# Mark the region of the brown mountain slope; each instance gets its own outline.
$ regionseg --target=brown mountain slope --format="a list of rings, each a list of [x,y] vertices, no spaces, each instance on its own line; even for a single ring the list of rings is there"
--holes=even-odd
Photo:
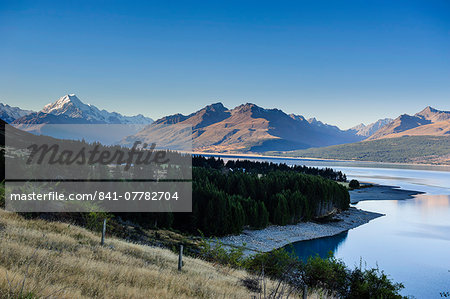
[[[430,121],[433,123],[449,120],[450,120],[450,111],[440,111],[429,106],[428,105],[425,109],[414,115]]]
[[[440,111],[429,106],[420,112],[412,116],[410,115],[404,114],[395,119],[393,122],[387,125],[368,138],[367,140],[372,140],[390,137],[398,137],[404,135],[442,135],[442,131],[445,131],[445,123],[443,128],[439,129],[441,125],[432,126],[422,129],[417,129],[421,127],[443,122],[450,120],[450,111]],[[398,136],[398,134],[417,128],[412,134],[405,133]]]
[[[405,136],[419,136],[423,135],[436,136],[450,136],[450,120],[445,120],[447,121],[443,121],[426,125],[421,126],[408,130],[398,133],[397,133],[386,135],[382,138],[393,138]]]
[[[278,150],[289,150],[353,142],[362,140],[363,137],[358,136],[352,131],[343,131],[336,127],[317,122],[309,122],[303,117],[295,115],[288,115],[279,109],[265,109],[254,104],[247,103],[229,110],[220,103],[207,106],[196,112],[186,116],[178,114],[161,118],[138,133],[123,140],[122,144],[130,144],[137,139],[147,142],[154,140],[163,140],[165,145],[179,145],[180,140],[176,134],[177,129],[182,131],[185,126],[192,126],[192,135],[193,149],[200,151],[223,152],[236,152]],[[169,128],[173,124],[180,125],[180,130],[175,127]]]

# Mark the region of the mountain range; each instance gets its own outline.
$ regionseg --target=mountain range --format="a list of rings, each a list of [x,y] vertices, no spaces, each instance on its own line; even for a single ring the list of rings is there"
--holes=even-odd
[[[404,114],[393,120],[388,118],[381,119],[374,123],[367,125],[361,124],[348,130],[341,130],[337,127],[323,123],[314,118],[306,119],[302,115],[287,114],[278,109],[266,109],[250,103],[244,104],[231,109],[226,108],[222,103],[215,103],[188,115],[176,114],[164,117],[147,126],[141,131],[124,139],[121,143],[130,145],[133,141],[138,140],[149,142],[153,140],[164,140],[164,144],[175,144],[180,141],[176,130],[183,131],[186,126],[192,126],[192,134],[193,150],[201,152],[236,153],[249,152],[265,152],[269,151],[288,152],[294,150],[313,148],[325,148],[332,145],[347,144],[351,145],[353,149],[361,148],[360,157],[364,156],[364,147],[359,147],[360,141],[368,141],[377,139],[394,138],[404,136],[450,136],[450,112],[442,111],[428,107],[412,116]],[[433,161],[441,161],[439,154],[445,152],[446,140],[426,139],[434,144],[438,144],[440,151],[435,156]],[[414,147],[414,142],[420,142],[422,147],[422,155],[426,155],[427,149],[425,139],[416,139],[401,143],[405,146]],[[394,150],[395,142],[385,142],[386,147],[384,151],[389,152]],[[167,125],[181,125],[179,129],[175,126],[168,132]],[[419,154],[410,159],[421,162]],[[377,150],[382,150],[377,142]],[[339,152],[332,148],[339,157]]]
[[[28,125],[41,124],[150,124],[153,120],[140,114],[133,116],[124,116],[116,112],[109,112],[105,110],[100,110],[95,105],[85,104],[74,94],[70,94],[62,97],[56,101],[45,106],[40,111],[28,113],[16,118],[11,122],[14,124],[24,124]],[[8,122],[5,118],[4,120]]]
[[[278,109],[266,109],[251,103],[243,104],[231,109],[227,108],[221,103],[212,104],[188,115],[178,114],[169,115],[155,121],[140,114],[135,116],[124,116],[116,112],[110,112],[82,102],[75,94],[62,96],[56,101],[45,106],[38,112],[29,111],[7,105],[0,104],[0,118],[19,127],[33,125],[40,126],[44,124],[137,124],[144,125],[143,129],[137,129],[130,135],[122,135],[121,144],[129,145],[138,140],[152,142],[157,140],[167,145],[176,146],[188,141],[185,128],[192,128],[192,132],[189,136],[192,140],[192,149],[201,152],[223,152],[232,153],[278,151],[287,151],[359,142],[365,140],[372,140],[405,136],[429,135],[436,136],[450,136],[450,112],[442,111],[429,107],[413,115],[404,114],[393,120],[388,118],[382,119],[368,125],[361,124],[347,130],[342,130],[335,126],[323,123],[315,118],[307,119],[301,115],[295,114],[288,114]]]
[[[325,124],[314,119],[308,121],[302,116],[293,114],[289,115],[278,109],[265,109],[251,103],[244,104],[231,109],[226,108],[222,103],[215,103],[188,115],[176,114],[159,119],[134,136],[130,136],[125,140],[128,144],[138,139],[146,141],[145,136],[158,137],[163,135],[158,132],[163,128],[167,128],[167,125],[179,125],[180,132],[186,126],[192,126],[192,136],[193,150],[207,152],[262,152],[269,150],[290,150],[302,148],[317,147],[359,141],[363,139],[352,131],[342,131],[338,127]],[[171,134],[176,142],[176,134],[172,130]],[[173,130],[177,130],[177,126],[172,126]],[[164,137],[168,132],[164,131]]]
[[[324,159],[353,160],[401,163],[420,163],[446,165],[450,165],[450,112],[446,111],[441,111],[428,106],[423,110],[413,115],[404,114],[389,122],[383,126],[362,142],[351,143],[318,148],[313,148],[302,150],[279,152],[268,152],[269,155],[277,155],[295,157],[306,157]],[[360,129],[364,130],[365,126],[353,128],[354,130]]]
[[[369,136],[368,140],[372,140],[384,138],[394,138],[404,136],[432,135],[435,136],[450,136],[450,111],[440,111],[429,106],[421,111],[411,116],[406,114],[401,115],[397,118],[380,129],[370,136]]]
[[[75,94],[70,94],[62,97],[52,103],[47,104],[39,112],[27,111],[5,105],[0,105],[0,112],[2,119],[19,129],[25,131],[35,134],[51,136],[57,138],[79,140],[85,140],[89,142],[97,141],[108,145],[116,143],[125,137],[134,134],[140,130],[146,125],[151,123],[153,120],[140,114],[135,116],[125,116],[116,112],[109,112],[105,110],[100,110],[96,106],[83,103]],[[54,126],[56,125],[63,124],[65,126]],[[97,125],[95,127],[89,126],[93,124]]]

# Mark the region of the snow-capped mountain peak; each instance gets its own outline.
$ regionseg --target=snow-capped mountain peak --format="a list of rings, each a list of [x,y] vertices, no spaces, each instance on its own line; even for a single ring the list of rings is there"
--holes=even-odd
[[[100,123],[123,124],[148,124],[152,122],[152,119],[145,117],[141,114],[134,116],[124,116],[116,112],[109,112],[105,110],[100,110],[94,105],[84,103],[74,94],[69,94],[63,96],[53,103],[48,104],[40,111],[43,113],[55,115],[61,115],[80,120],[84,120],[88,123]]]
[[[100,111],[94,106],[87,105],[81,102],[75,94],[69,94],[59,98],[56,102],[47,104],[41,111],[41,112],[49,114],[58,115],[64,114],[64,115],[75,118],[85,118],[89,120],[101,120],[101,116],[99,114]]]

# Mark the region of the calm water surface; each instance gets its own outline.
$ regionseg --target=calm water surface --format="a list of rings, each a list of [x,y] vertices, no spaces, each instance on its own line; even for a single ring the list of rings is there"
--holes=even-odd
[[[370,268],[378,266],[391,276],[395,281],[404,282],[405,288],[402,293],[406,295],[413,295],[418,298],[440,298],[439,292],[450,291],[450,195],[420,195],[411,200],[379,201],[366,201],[358,203],[356,207],[366,210],[387,214],[386,216],[378,218],[367,224],[343,233],[336,236],[292,244],[296,254],[302,258],[318,253],[324,258],[331,249],[337,258],[342,259],[348,266],[359,266],[362,259]]]
[[[403,189],[421,191],[426,193],[407,200],[363,201],[354,206],[364,210],[382,213],[386,215],[354,229],[332,237],[294,243],[292,246],[298,256],[302,258],[312,255],[319,254],[324,258],[331,249],[337,258],[341,259],[349,266],[359,266],[361,259],[367,267],[378,267],[386,272],[392,279],[405,285],[402,295],[411,295],[417,298],[441,298],[440,292],[450,291],[450,172],[448,167],[417,166],[401,166],[392,164],[357,162],[297,160],[281,159],[269,161],[320,167],[330,167],[345,172],[349,179],[355,178],[361,181],[370,182],[387,185],[398,186]]]

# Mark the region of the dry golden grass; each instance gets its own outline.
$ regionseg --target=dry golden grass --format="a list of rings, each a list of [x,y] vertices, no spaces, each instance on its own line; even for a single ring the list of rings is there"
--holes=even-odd
[[[177,255],[168,250],[128,243],[117,239],[108,239],[105,246],[99,246],[99,236],[82,228],[67,224],[40,220],[26,220],[15,214],[0,209],[0,298],[17,298],[23,287],[23,295],[31,293],[38,297],[61,298],[251,298],[252,294],[241,284],[240,279],[246,276],[246,272],[214,265],[198,259],[184,257],[184,267],[180,273],[177,269]]]
[[[169,250],[129,243],[121,240],[108,238],[104,247],[99,245],[100,236],[83,228],[60,222],[50,222],[42,220],[27,220],[16,214],[0,209],[0,298],[19,298],[23,299],[44,298],[264,298],[259,294],[251,293],[240,280],[249,276],[247,272],[213,264],[199,259],[183,257],[184,264],[183,269],[180,273],[177,268],[178,256]],[[277,288],[277,282],[265,279],[268,292]],[[312,294],[307,298],[329,298],[319,292]],[[294,298],[299,296],[291,294],[289,298]],[[286,296],[274,296],[279,299]]]

